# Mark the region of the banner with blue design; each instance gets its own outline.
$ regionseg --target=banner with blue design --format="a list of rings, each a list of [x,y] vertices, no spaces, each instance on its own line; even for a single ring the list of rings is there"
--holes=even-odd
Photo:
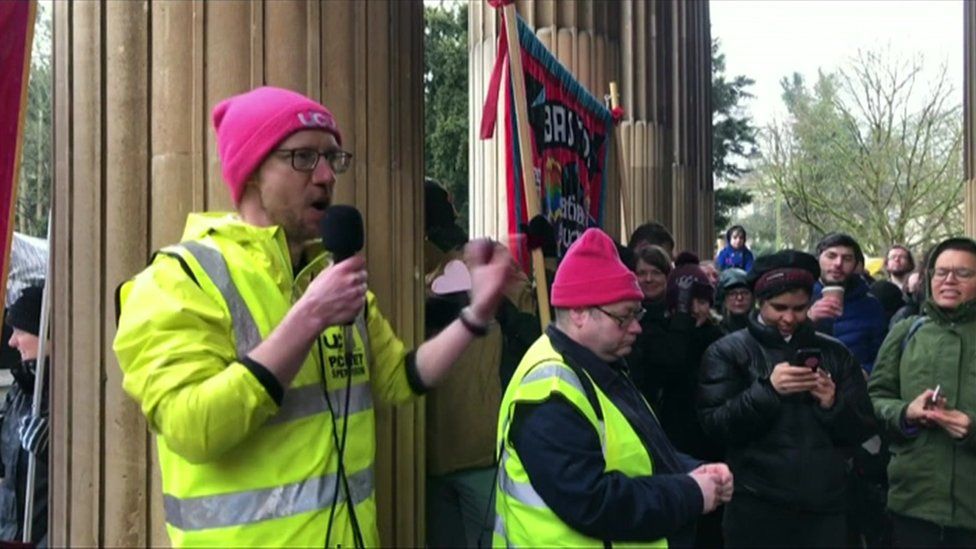
[[[589,227],[602,227],[604,220],[607,160],[614,121],[610,111],[572,76],[545,47],[519,16],[518,28],[531,134],[535,193],[539,193],[541,212],[555,229],[557,253],[560,260],[570,245]],[[505,39],[501,39],[482,119],[481,139],[490,138],[494,131],[501,78],[505,75],[505,134],[508,223],[511,252],[527,271],[531,258],[524,238],[519,238],[520,228],[528,224],[521,169],[518,164],[520,143],[517,128],[512,86],[506,68],[508,50]]]

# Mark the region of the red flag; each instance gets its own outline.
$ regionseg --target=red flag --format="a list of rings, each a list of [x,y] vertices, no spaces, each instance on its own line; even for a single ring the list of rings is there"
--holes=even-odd
[[[26,105],[30,58],[36,2],[30,1],[0,2],[0,76],[0,130],[0,198],[0,237],[3,243],[3,253],[0,257],[0,281],[5,288],[13,223],[13,216]],[[0,292],[0,305],[3,301],[5,292]]]

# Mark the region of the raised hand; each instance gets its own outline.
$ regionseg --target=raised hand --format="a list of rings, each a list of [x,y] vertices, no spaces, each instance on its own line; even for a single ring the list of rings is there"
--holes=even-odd
[[[302,310],[320,331],[329,326],[346,324],[352,322],[365,305],[368,275],[365,269],[365,259],[361,256],[355,255],[328,268],[313,279],[306,291],[300,299]]]
[[[808,318],[815,322],[825,319],[831,319],[840,317],[842,314],[842,309],[836,302],[830,299],[820,299],[813,303],[808,311]]]
[[[515,279],[511,270],[512,261],[507,249],[486,239],[478,239],[470,242],[466,245],[464,253],[466,264],[471,274],[472,286],[470,293],[471,310],[474,317],[472,320],[481,324],[488,324],[494,316],[504,294],[505,288]]]

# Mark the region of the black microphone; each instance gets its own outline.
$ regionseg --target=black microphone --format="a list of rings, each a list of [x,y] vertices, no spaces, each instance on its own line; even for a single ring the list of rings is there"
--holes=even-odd
[[[327,208],[324,216],[319,225],[320,234],[325,248],[331,252],[336,263],[340,262],[351,257],[363,249],[364,241],[364,230],[362,217],[360,213],[355,207],[347,205],[334,205]]]
[[[347,205],[332,205],[325,210],[325,214],[319,225],[320,234],[325,248],[332,253],[335,264],[351,257],[363,249],[364,241],[364,230],[362,217],[360,213],[355,207]],[[352,342],[352,338],[350,328],[351,322],[344,326],[344,341]],[[351,374],[351,347],[347,346],[345,356]]]

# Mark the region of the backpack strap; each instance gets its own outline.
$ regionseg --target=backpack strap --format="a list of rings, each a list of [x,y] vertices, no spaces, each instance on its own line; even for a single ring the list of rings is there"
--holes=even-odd
[[[903,353],[909,342],[923,325],[930,319],[926,316],[919,316],[912,322],[906,335],[901,342],[900,347],[901,352]]]

